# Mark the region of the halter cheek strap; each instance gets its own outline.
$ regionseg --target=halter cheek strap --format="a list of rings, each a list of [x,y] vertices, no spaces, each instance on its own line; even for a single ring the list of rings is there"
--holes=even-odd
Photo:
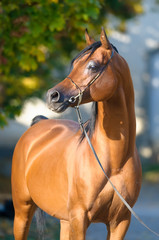
[[[69,100],[70,103],[74,103],[78,97],[78,104],[79,106],[82,100],[84,90],[83,92],[78,85],[69,77],[67,77],[75,86],[79,91],[79,94],[75,96],[71,96],[71,98]]]

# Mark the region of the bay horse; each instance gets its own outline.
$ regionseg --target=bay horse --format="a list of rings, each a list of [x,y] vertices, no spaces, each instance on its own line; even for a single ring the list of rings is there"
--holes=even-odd
[[[32,126],[25,132],[16,145],[13,157],[12,170],[12,194],[15,211],[14,226],[14,234],[15,240],[23,240],[27,239],[30,224],[37,206],[50,215],[60,219],[60,240],[84,240],[86,235],[86,230],[92,222],[101,222],[107,225],[107,240],[123,240],[130,223],[131,218],[131,214],[122,201],[121,201],[101,170],[88,144],[85,137],[81,132],[80,127],[78,123],[70,120],[43,119]],[[108,39],[104,29],[101,30],[100,41],[96,42],[89,35],[86,30],[86,41],[88,46],[73,59],[71,72],[64,80],[48,91],[47,96],[48,107],[55,112],[61,112],[70,107],[74,107],[83,103],[93,102],[93,114],[91,120],[87,121],[84,125],[104,169],[113,184],[132,208],[138,197],[141,185],[141,166],[135,143],[136,133],[136,126],[134,106],[134,92],[132,80],[128,65],[122,56],[120,56]]]

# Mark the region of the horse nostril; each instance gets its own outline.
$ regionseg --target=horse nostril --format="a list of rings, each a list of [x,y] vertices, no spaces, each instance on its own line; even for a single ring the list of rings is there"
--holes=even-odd
[[[60,93],[56,90],[52,92],[50,96],[51,100],[51,102],[57,103],[59,101],[60,97]]]

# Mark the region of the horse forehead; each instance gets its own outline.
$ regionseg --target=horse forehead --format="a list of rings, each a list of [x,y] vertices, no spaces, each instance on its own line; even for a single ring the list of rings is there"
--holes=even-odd
[[[103,48],[104,47],[100,47],[97,49],[96,50],[93,54],[92,56],[95,58],[101,59],[102,60],[104,56],[105,58],[108,54],[108,51],[110,51]]]
[[[86,52],[83,56],[75,60],[74,65],[74,67],[78,66],[77,67],[83,66],[88,64],[87,63],[91,60],[95,60],[101,62],[102,62],[103,58],[106,58],[107,54],[107,50],[101,47],[97,48],[92,54],[90,51]]]

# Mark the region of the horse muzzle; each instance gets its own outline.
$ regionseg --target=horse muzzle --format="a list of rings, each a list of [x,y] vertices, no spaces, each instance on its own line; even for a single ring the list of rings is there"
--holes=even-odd
[[[63,112],[73,103],[72,99],[72,97],[70,101],[70,97],[66,96],[65,96],[56,89],[50,89],[47,93],[47,102],[48,108],[57,113],[59,113]]]

